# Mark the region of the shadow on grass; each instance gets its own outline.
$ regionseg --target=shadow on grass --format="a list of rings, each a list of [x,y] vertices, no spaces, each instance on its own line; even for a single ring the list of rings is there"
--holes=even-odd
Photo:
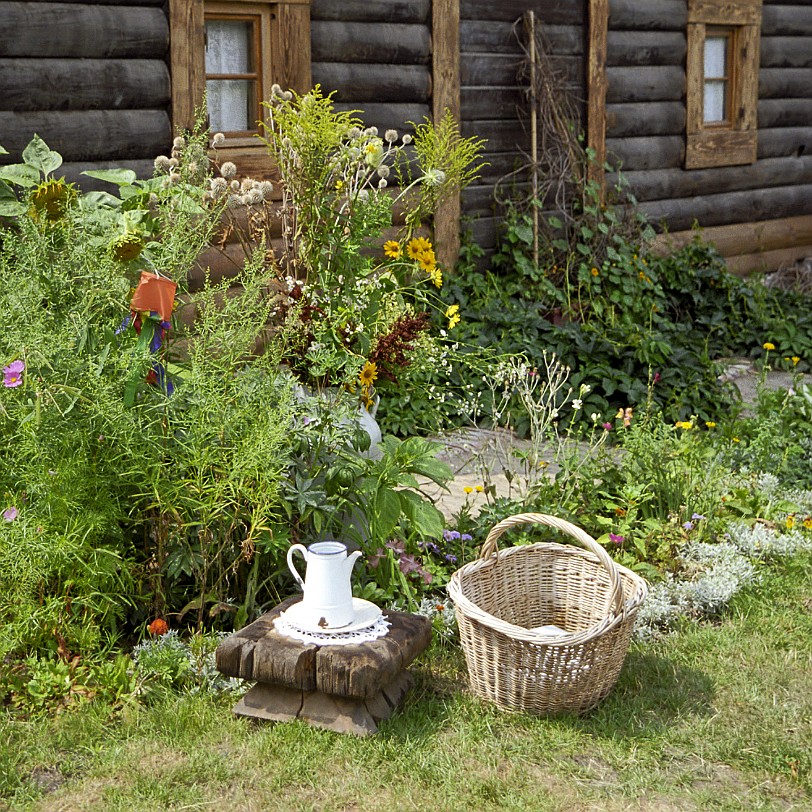
[[[581,716],[563,714],[547,718],[556,724],[600,736],[637,738],[655,735],[672,727],[677,719],[709,716],[713,711],[715,689],[713,680],[705,673],[653,654],[632,651],[628,654],[616,686],[604,701],[591,711]],[[402,725],[396,722],[387,727],[392,736],[407,729],[410,735],[432,736],[453,714],[513,717],[520,725],[529,722],[535,724],[539,718],[528,714],[501,713],[495,706],[475,698],[469,692],[464,665],[460,661],[458,669],[416,668],[416,687],[403,708]]]

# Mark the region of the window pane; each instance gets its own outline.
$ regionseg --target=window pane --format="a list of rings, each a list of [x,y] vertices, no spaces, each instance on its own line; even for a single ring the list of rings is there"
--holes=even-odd
[[[704,74],[706,79],[722,78],[727,76],[727,68],[728,36],[706,37],[704,52]]]
[[[208,80],[206,84],[207,88],[207,102],[211,131],[230,132],[252,130],[256,129],[258,116],[256,109],[256,84],[254,80]]]
[[[225,74],[236,73],[241,74],[253,72],[253,25],[252,21],[226,20],[216,20],[208,19],[206,25],[207,41],[205,55],[205,69],[207,74]]]
[[[704,111],[703,118],[704,122],[720,122],[726,120],[726,97],[727,83],[723,81],[707,81],[704,85]]]

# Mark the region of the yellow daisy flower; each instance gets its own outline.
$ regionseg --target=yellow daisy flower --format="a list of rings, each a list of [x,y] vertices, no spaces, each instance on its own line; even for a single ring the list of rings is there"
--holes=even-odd
[[[418,260],[420,255],[421,254],[427,251],[433,251],[433,247],[429,240],[422,237],[418,237],[410,240],[407,246],[407,253],[410,259],[414,260]]]
[[[459,309],[459,304],[451,304],[447,309],[445,313],[446,318],[448,318],[448,329],[452,329],[454,326],[460,322]]]
[[[417,259],[420,268],[427,273],[431,274],[436,265],[436,258],[433,249],[428,249],[420,254]]]
[[[812,516],[806,516],[803,522],[804,529],[805,528],[809,530],[812,530]]]
[[[706,421],[705,424],[707,428],[711,429],[716,427],[716,422],[712,421]]]
[[[794,528],[795,524],[795,519],[794,515],[788,515],[785,521],[786,528],[790,530]]]
[[[367,388],[371,386],[378,376],[377,364],[368,360],[364,365],[359,374],[359,380],[364,388]]]
[[[430,277],[430,281],[438,288],[442,288],[443,282],[442,272],[439,267],[435,266],[429,273]]]
[[[790,360],[792,361],[793,365],[797,365],[800,361],[802,359],[798,356],[792,356]]]
[[[592,267],[591,271],[591,275],[594,277],[598,277],[599,276],[599,272],[597,268],[596,267]]]
[[[386,256],[395,259],[401,258],[401,248],[399,243],[394,240],[389,240],[383,244],[383,249]]]
[[[473,488],[469,486],[465,486],[462,491],[466,494],[470,494],[473,492]]]
[[[765,342],[763,345],[763,349],[769,351],[771,351],[775,350],[775,346],[773,343],[769,342]]]

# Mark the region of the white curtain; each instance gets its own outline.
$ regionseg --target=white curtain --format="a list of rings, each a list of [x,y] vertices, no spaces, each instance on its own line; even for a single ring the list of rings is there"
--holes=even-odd
[[[254,72],[252,42],[253,24],[247,21],[210,19],[206,21],[207,42],[205,56],[206,74],[242,74]],[[207,97],[211,131],[233,132],[254,129],[256,114],[254,110],[255,84],[254,80],[239,79],[235,80],[216,79],[207,81]]]

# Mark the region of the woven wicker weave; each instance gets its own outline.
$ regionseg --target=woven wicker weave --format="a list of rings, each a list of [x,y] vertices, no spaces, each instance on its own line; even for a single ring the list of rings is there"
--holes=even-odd
[[[584,531],[564,520],[543,514],[527,513],[513,516],[494,526],[483,545],[479,559],[462,567],[452,577],[447,591],[455,604],[462,645],[474,694],[504,709],[544,714],[587,711],[601,701],[613,687],[626,656],[636,614],[648,591],[644,579],[613,562],[604,549]],[[587,548],[547,542],[498,550],[497,541],[509,528],[530,523],[556,527]],[[536,629],[552,625],[564,630],[564,635]]]

